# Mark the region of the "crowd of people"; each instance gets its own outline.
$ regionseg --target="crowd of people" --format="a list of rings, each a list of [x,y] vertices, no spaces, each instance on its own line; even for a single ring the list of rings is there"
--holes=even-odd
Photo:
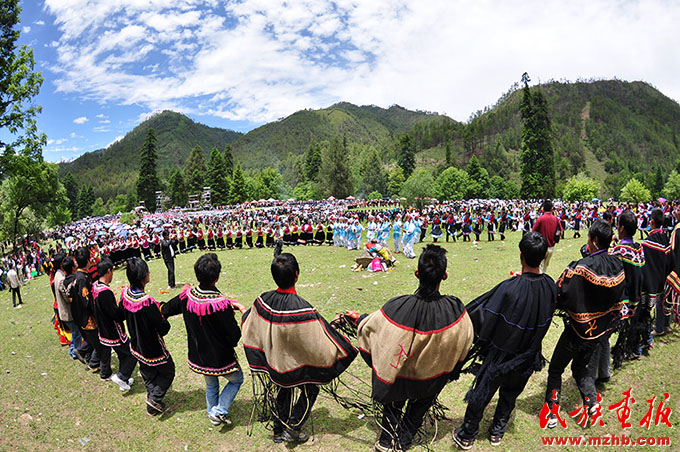
[[[476,376],[465,398],[467,407],[462,424],[453,430],[453,440],[462,450],[470,449],[478,437],[484,410],[497,391],[500,398],[488,432],[491,444],[500,445],[516,402],[533,373],[543,368],[542,342],[555,312],[565,318],[565,325],[549,363],[545,395],[545,424],[552,428],[563,422],[560,416],[562,374],[569,363],[587,416],[594,416],[601,410],[597,390],[625,360],[638,360],[652,349],[655,337],[667,334],[680,301],[680,210],[675,206],[584,205],[567,215],[575,206],[566,204],[482,201],[433,206],[420,210],[390,206],[382,210],[346,210],[347,206],[305,209],[306,204],[197,215],[151,215],[130,228],[111,222],[82,222],[57,231],[52,237],[63,241],[50,251],[50,283],[55,296],[55,315],[61,337],[68,339],[70,355],[126,391],[134,384],[132,375],[137,364],[147,391],[145,410],[154,417],[168,410],[163,398],[175,378],[175,363],[163,339],[170,331],[169,317],[182,314],[187,330],[189,368],[205,378],[207,419],[215,426],[232,424],[229,409],[243,382],[243,370],[234,351],[241,340],[253,380],[267,388],[253,401],[273,424],[273,442],[305,442],[309,436],[303,429],[322,386],[333,384],[360,354],[371,370],[371,399],[382,408],[377,419],[380,427],[375,449],[381,452],[407,450],[415,444],[425,416],[446,384],[466,371]],[[373,313],[341,312],[330,323],[295,290],[301,270],[293,254],[281,251],[284,246],[327,243],[352,249],[363,241],[363,229],[371,249],[388,246],[389,231],[411,234],[405,247],[401,234],[392,244],[407,257],[429,226],[433,242],[466,236],[466,226],[493,229],[489,236],[521,230],[519,246],[522,271],[465,305],[457,297],[440,294],[440,283],[448,277],[446,250],[432,242],[420,252],[415,278],[419,281],[415,293],[397,296]],[[276,247],[270,269],[276,289],[262,293],[249,308],[222,295],[218,287],[222,266],[216,253],[202,253],[193,266],[198,285],[185,287],[178,296],[160,303],[144,291],[151,275],[146,259],[154,259],[155,249],[124,256],[123,265],[129,284],[119,296],[110,289],[120,250],[110,245],[120,231],[127,231],[132,240],[150,230],[161,235],[158,255],[172,259],[175,253],[228,248],[223,226],[232,222],[235,215],[243,217],[245,226],[258,231],[252,244]],[[575,234],[587,227],[587,245],[581,250],[583,257],[567,266],[556,283],[546,272],[553,248],[571,226]],[[181,245],[179,234],[196,229],[195,235]],[[112,351],[118,355],[119,369],[114,373],[111,366]],[[318,221],[323,237],[306,226]],[[640,242],[634,242],[639,228],[646,234]],[[617,331],[617,341],[610,351],[610,336]],[[271,245],[263,226],[273,229]]]

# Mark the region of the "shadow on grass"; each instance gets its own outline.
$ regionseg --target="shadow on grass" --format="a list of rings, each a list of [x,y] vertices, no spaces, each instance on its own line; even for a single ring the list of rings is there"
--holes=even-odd
[[[374,425],[372,416],[367,416],[361,420],[355,412],[345,410],[335,414],[330,413],[329,408],[322,407],[313,411],[312,416],[306,425],[306,429],[309,433],[313,430],[315,437],[321,437],[324,435],[335,435],[364,444],[368,446],[372,446],[374,442],[373,438],[362,437],[351,433],[363,427],[368,423]],[[289,449],[296,444],[288,444]]]

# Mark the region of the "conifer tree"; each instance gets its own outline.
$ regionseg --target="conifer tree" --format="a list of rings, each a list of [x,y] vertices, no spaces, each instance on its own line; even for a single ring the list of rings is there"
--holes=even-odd
[[[307,180],[314,181],[318,181],[319,170],[321,166],[322,160],[321,151],[321,147],[318,142],[312,142],[309,146],[306,153],[305,158],[305,176]]]
[[[247,190],[246,186],[245,179],[240,163],[237,163],[234,169],[232,176],[231,184],[229,194],[229,203],[232,204],[242,203],[246,201],[247,195]]]
[[[63,184],[66,191],[66,195],[69,201],[68,207],[71,212],[72,219],[74,220],[78,219],[78,186],[72,173],[69,171],[66,175],[63,180]]]
[[[404,134],[400,137],[398,150],[397,163],[402,169],[405,179],[408,179],[415,169],[415,160],[413,140],[409,134]]]
[[[322,155],[322,164],[320,172],[320,179],[328,195],[332,195],[338,198],[344,198],[350,195],[353,190],[348,158],[347,152],[345,151],[346,147],[337,135]]]
[[[156,193],[160,188],[160,182],[157,175],[156,168],[156,138],[153,129],[149,128],[147,135],[141,150],[139,175],[137,182],[137,196],[140,201],[144,201],[145,207],[151,212],[156,211]]]
[[[452,155],[452,151],[450,141],[448,137],[448,135],[446,139],[445,150],[445,156],[446,166],[449,167],[452,165],[452,159],[453,161]]]
[[[182,207],[186,206],[188,200],[186,187],[183,174],[179,169],[175,169],[171,175],[169,179],[169,196],[171,200],[172,205]]]
[[[207,182],[211,189],[211,203],[214,205],[221,205],[226,203],[229,195],[229,181],[227,178],[223,156],[216,147],[213,147],[209,158],[207,170]]]
[[[92,213],[92,208],[95,201],[94,191],[91,184],[81,186],[78,197],[78,211],[80,218],[84,218],[90,216]]]
[[[234,162],[231,144],[227,144],[223,152],[224,167],[228,177],[232,174],[234,167]]]
[[[524,73],[521,79],[524,85],[523,96],[520,107],[521,116],[524,122],[522,131],[521,176],[522,183],[521,194],[523,199],[540,198],[552,198],[555,193],[555,177],[554,156],[551,139],[552,131],[551,121],[548,112],[547,103],[541,91],[537,89],[532,91],[527,84],[531,81],[528,74]]]
[[[189,194],[193,194],[200,193],[204,184],[204,180],[206,176],[206,164],[204,155],[202,149],[198,144],[192,150],[188,159],[185,165],[185,182],[187,186]]]

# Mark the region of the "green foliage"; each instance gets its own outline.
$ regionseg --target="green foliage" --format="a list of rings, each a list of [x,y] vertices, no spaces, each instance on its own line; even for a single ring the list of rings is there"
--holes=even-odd
[[[446,166],[451,166],[453,162],[452,150],[450,141],[447,138],[445,146],[445,160]]]
[[[211,205],[221,205],[226,204],[229,196],[230,183],[224,160],[223,154],[219,152],[217,148],[213,146],[207,166],[207,183],[211,188]]]
[[[598,196],[600,188],[600,184],[595,180],[582,174],[578,174],[578,175],[571,177],[566,183],[561,194],[563,199],[570,202],[577,201],[588,201]]]
[[[372,191],[372,192],[368,194],[367,198],[370,200],[379,200],[383,198],[383,196],[380,192],[376,191]]]
[[[95,199],[94,190],[92,184],[88,184],[81,186],[78,196],[78,211],[81,218],[88,217],[92,215],[92,210]]]
[[[66,191],[66,195],[68,199],[68,207],[71,213],[71,216],[75,219],[80,218],[78,215],[78,207],[77,203],[78,199],[78,186],[76,181],[71,172],[67,172],[62,182],[64,186]]]
[[[127,207],[127,196],[123,194],[119,194],[114,198],[109,199],[106,205],[107,211],[110,214],[116,214],[125,212],[127,210],[126,205]]]
[[[318,200],[323,199],[323,192],[321,188],[319,183],[310,181],[304,181],[298,183],[295,187],[293,191],[293,197],[298,200]]]
[[[134,208],[138,206],[138,200],[136,196],[136,193],[132,192],[131,192],[126,195],[126,197],[125,210],[129,212],[133,210]],[[92,199],[94,196],[94,194],[91,194]]]
[[[400,194],[410,202],[414,202],[417,206],[422,207],[424,204],[424,198],[433,196],[433,194],[435,183],[433,176],[429,171],[422,169],[417,169],[406,181],[403,186]]]
[[[25,45],[17,49],[16,43],[21,33],[16,28],[20,21],[20,11],[19,0],[4,0],[0,9],[0,41],[1,45],[0,58],[0,129],[3,133],[0,139],[0,178],[17,169],[14,165],[25,166],[25,160],[16,158],[21,156],[29,158],[35,162],[42,160],[42,147],[46,142],[46,136],[37,129],[36,118],[43,108],[33,103],[32,99],[37,95],[44,79],[39,72],[34,72],[35,63],[32,50]],[[3,140],[8,137],[8,142]]]
[[[226,174],[232,174],[234,167],[234,161],[232,147],[230,144],[227,144],[224,149],[223,154],[224,166]]]
[[[469,161],[466,170],[469,177],[469,184],[467,193],[467,197],[472,198],[484,198],[488,197],[489,179],[489,175],[486,169],[481,167],[476,156],[473,155]]]
[[[241,166],[238,162],[233,171],[229,195],[229,203],[232,204],[242,203],[248,200],[248,195],[245,178]]]
[[[415,156],[413,140],[409,134],[403,134],[399,139],[399,145],[397,159],[397,164],[402,170],[406,179],[410,177],[415,168]]]
[[[22,235],[29,232],[33,232],[32,226],[46,218],[52,210],[61,210],[50,220],[57,223],[66,221],[68,201],[65,190],[58,177],[57,166],[40,160],[36,161],[30,156],[19,154],[13,158],[12,172],[2,183],[0,190],[1,199],[0,210],[2,224],[0,228],[6,233],[6,238],[14,243]]]
[[[373,146],[361,156],[359,170],[360,182],[358,191],[360,195],[365,195],[371,192],[387,192],[388,188],[388,175],[382,165],[378,151]]]
[[[119,222],[125,224],[130,225],[134,224],[137,218],[137,217],[134,213],[130,212],[123,212],[120,217]]]
[[[389,174],[388,183],[388,191],[391,197],[395,197],[399,196],[403,185],[405,181],[403,170],[397,164],[392,170]]]
[[[675,170],[673,170],[670,175],[664,187],[662,194],[669,200],[680,200],[680,174]]]
[[[169,182],[169,195],[171,202],[172,206],[186,207],[188,200],[188,195],[186,185],[185,185],[183,173],[179,169],[175,169],[170,177]]]
[[[272,198],[277,199],[280,197],[281,188],[283,184],[282,174],[275,168],[268,167],[260,171],[256,178],[261,186],[261,190],[257,197],[252,198],[255,199],[268,199]]]
[[[322,166],[319,174],[323,189],[327,195],[331,195],[337,198],[344,198],[352,194],[353,189],[349,166],[347,151],[340,138],[335,136],[328,147],[322,151]]]
[[[192,149],[186,163],[184,172],[185,180],[189,194],[196,194],[202,192],[204,184],[206,172],[206,164],[204,155],[200,145],[196,145]]]
[[[524,199],[537,198],[552,198],[555,193],[555,180],[554,157],[551,139],[552,127],[545,98],[540,90],[536,89],[532,92],[528,85],[530,79],[525,72],[522,77],[523,86],[523,96],[520,110],[524,125],[522,132],[521,173],[522,183],[521,194]]]
[[[103,216],[107,214],[107,209],[101,197],[97,197],[95,201],[92,208],[92,216],[98,217]]]
[[[633,178],[622,188],[620,195],[620,199],[621,201],[637,203],[642,202],[649,202],[651,199],[651,194],[649,190],[640,182],[637,179]]]
[[[496,174],[495,176],[491,177],[489,181],[489,188],[487,192],[489,198],[496,199],[518,199],[520,194],[519,187],[513,182]]]
[[[435,182],[435,190],[434,195],[439,201],[450,200],[463,200],[467,195],[470,184],[470,179],[467,172],[464,170],[453,167],[449,167],[438,176]]]
[[[306,153],[305,158],[305,176],[308,180],[313,181],[318,181],[318,177],[320,168],[322,163],[321,148],[318,142],[312,142],[309,146]]]
[[[181,114],[169,111],[164,111],[151,117],[136,127],[122,138],[105,149],[84,154],[71,162],[60,164],[59,172],[62,176],[71,171],[79,184],[94,183],[96,197],[100,196],[106,201],[121,193],[126,194],[131,191],[135,191],[139,168],[139,151],[142,147],[149,128],[153,128],[156,137],[157,161],[157,175],[170,174],[176,168],[180,168],[186,162],[193,147],[198,145],[203,149],[211,149],[214,145],[221,149],[241,136],[241,133],[206,126],[195,122]]]
[[[156,211],[156,193],[160,188],[160,183],[156,171],[156,138],[152,127],[148,129],[147,136],[141,149],[139,175],[137,181],[137,195],[139,200],[143,201],[146,208],[151,212]]]
[[[660,166],[657,166],[651,184],[651,193],[654,198],[660,197],[664,188],[665,183],[663,174]]]

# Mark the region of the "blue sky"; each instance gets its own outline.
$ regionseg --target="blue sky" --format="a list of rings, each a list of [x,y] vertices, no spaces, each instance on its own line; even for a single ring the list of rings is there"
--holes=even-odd
[[[254,0],[230,1],[206,0],[23,0],[20,42],[33,47],[38,69],[46,78],[36,102],[44,106],[38,125],[49,137],[43,156],[54,162],[106,147],[156,111],[169,109],[181,112],[202,123],[243,132],[306,108],[323,108],[339,101],[388,107],[396,103],[407,108],[441,112],[462,121],[484,106],[493,104],[526,70],[535,82],[552,79],[611,78],[648,81],[674,100],[680,99],[680,2],[661,0],[629,1],[593,0],[556,1],[360,0],[314,0],[304,1]]]

